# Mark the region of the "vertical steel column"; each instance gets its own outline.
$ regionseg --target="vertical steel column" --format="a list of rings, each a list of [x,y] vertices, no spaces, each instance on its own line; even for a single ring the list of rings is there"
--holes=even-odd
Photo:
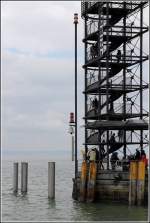
[[[87,161],[87,149],[88,151],[87,144],[87,136],[88,138],[87,131],[87,127],[86,129],[87,121],[87,95],[86,91],[87,87],[87,67],[85,67],[85,78],[84,82],[85,88],[85,158]],[[87,61],[87,40],[85,40],[84,53],[85,59],[84,57],[85,63],[86,65]],[[84,29],[85,39],[87,36],[87,16],[85,15]],[[85,12],[86,10],[87,5],[85,1]]]
[[[55,198],[55,162],[48,162],[48,198],[53,199]]]
[[[109,79],[108,75],[109,71],[109,4],[107,1],[106,6],[106,22],[107,20],[106,27],[107,25],[106,32],[106,46],[107,44],[106,53],[106,100],[107,111],[107,115],[109,111],[109,92],[108,85]],[[109,130],[107,130],[107,169],[109,169]],[[109,120],[108,117],[108,114],[107,116],[107,121]]]
[[[124,90],[123,95],[123,108],[124,122],[126,119],[126,92],[125,94],[126,86],[126,64],[125,66],[126,62],[126,41],[124,38],[123,49],[123,66],[124,64],[123,69],[123,92]],[[124,12],[123,25],[123,33],[125,39],[126,36],[126,15]],[[125,158],[126,156],[126,132],[124,129],[124,143],[123,152]],[[124,11],[126,11],[126,2],[124,2]]]
[[[143,51],[143,35],[142,33],[143,29],[142,31],[143,25],[143,8],[141,4],[140,13],[140,119],[144,118],[143,117],[143,91],[142,86],[143,78],[142,80],[143,70],[143,65],[142,61]],[[142,151],[143,148],[143,130],[141,130],[140,133],[140,145]]]
[[[75,32],[75,179],[77,179],[78,166],[77,161],[77,29],[78,19],[78,15],[76,12],[74,15]]]
[[[28,187],[28,163],[26,162],[22,162],[21,165],[21,191],[23,194],[27,193]]]
[[[98,72],[99,70],[98,77],[99,84],[98,91],[99,98],[98,101],[99,101],[98,106],[98,119],[101,120],[101,93],[100,89],[101,81],[101,60],[99,60],[99,68]],[[99,16],[98,25],[98,33],[99,31],[98,40],[98,56],[100,59],[101,54],[100,56],[100,38],[101,32],[100,34],[101,22],[101,15],[102,11],[101,9],[101,5],[99,2],[98,8],[99,6],[98,11],[98,18]],[[99,159],[101,159],[101,130],[99,130],[98,135],[98,140],[100,144],[99,145]]]
[[[13,192],[16,193],[18,192],[18,162],[15,162],[13,165]]]

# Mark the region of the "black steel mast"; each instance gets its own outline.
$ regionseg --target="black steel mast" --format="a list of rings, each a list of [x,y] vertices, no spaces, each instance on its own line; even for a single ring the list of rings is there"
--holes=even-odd
[[[75,179],[77,179],[78,166],[77,153],[77,29],[78,19],[78,15],[76,12],[74,15],[75,32]]]

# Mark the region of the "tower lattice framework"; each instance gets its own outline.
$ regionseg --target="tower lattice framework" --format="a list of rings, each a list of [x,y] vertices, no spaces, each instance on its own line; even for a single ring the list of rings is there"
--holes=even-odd
[[[87,155],[89,147],[98,147],[101,160],[107,160],[107,169],[109,169],[109,155],[115,151],[120,150],[125,158],[128,154],[129,149],[132,153],[132,148],[137,148],[144,149],[148,144],[148,138],[147,134],[148,124],[146,119],[148,118],[148,112],[144,109],[143,98],[148,87],[148,83],[144,80],[144,75],[148,75],[144,69],[143,63],[148,60],[148,55],[143,50],[143,36],[148,31],[148,27],[143,23],[143,10],[148,5],[148,1],[109,1],[104,2],[92,1],[91,2],[83,1],[81,3],[81,12],[84,23],[85,34],[83,39],[85,52],[85,63],[83,66],[85,73],[85,88],[84,92],[85,98],[85,151]],[[113,142],[111,139],[114,133]]]

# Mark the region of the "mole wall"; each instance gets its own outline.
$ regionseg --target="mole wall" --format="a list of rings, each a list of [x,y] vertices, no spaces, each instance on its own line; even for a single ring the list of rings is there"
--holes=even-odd
[[[129,197],[129,186],[130,182],[129,177],[129,171],[125,172],[126,171],[121,171],[103,170],[99,170],[99,173],[98,171],[96,181],[95,196],[95,201],[108,200],[114,201],[118,201],[128,203]],[[145,181],[145,193],[144,198],[145,196],[144,202],[146,203],[148,199],[148,175],[146,172]],[[78,171],[77,186],[77,197],[79,197],[80,191],[80,177],[81,173],[79,172]],[[74,188],[73,191],[73,198],[75,198],[74,195]]]

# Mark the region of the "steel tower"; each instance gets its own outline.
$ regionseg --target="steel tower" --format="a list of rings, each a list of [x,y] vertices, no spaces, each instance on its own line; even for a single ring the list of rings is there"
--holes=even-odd
[[[144,109],[143,96],[146,89],[148,89],[148,84],[143,77],[148,74],[143,68],[143,63],[148,60],[148,55],[143,52],[143,35],[148,31],[148,27],[143,23],[143,10],[148,5],[148,1],[108,1],[110,2],[98,1],[81,1],[81,12],[84,23],[85,35],[83,40],[85,52],[85,63],[83,66],[85,73],[85,88],[84,92],[85,96],[85,149],[86,155],[89,148],[94,146],[98,148],[101,160],[107,160],[107,169],[109,169],[109,154],[117,150],[121,151],[125,158],[128,154],[128,150],[132,152],[132,148],[137,148],[144,149],[148,144],[148,138],[147,134],[148,124],[146,119],[148,119],[148,112]],[[111,141],[111,135],[114,135],[115,141]]]

